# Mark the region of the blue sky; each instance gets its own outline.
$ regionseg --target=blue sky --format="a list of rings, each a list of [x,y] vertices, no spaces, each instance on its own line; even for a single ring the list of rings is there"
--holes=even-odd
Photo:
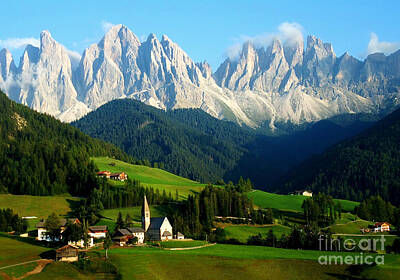
[[[131,1],[125,0],[103,1],[90,1],[72,0],[64,1],[44,0],[40,1],[22,0],[2,2],[2,12],[0,18],[0,48],[9,47],[18,62],[24,43],[38,38],[41,30],[49,30],[55,39],[71,50],[81,53],[87,46],[100,40],[104,33],[104,27],[109,23],[115,24],[122,23],[132,30],[142,41],[151,33],[155,33],[160,38],[163,33],[180,45],[195,61],[207,60],[215,71],[217,66],[226,58],[227,52],[233,45],[242,42],[243,38],[259,37],[279,33],[278,28],[283,23],[294,23],[301,28],[304,35],[312,34],[327,42],[331,42],[338,56],[346,51],[359,58],[365,58],[370,43],[370,51],[381,51],[389,53],[400,47],[400,23],[398,19],[400,8],[400,1],[368,1],[362,0],[316,1],[250,1],[221,0],[207,1],[179,1],[175,0],[161,1]]]

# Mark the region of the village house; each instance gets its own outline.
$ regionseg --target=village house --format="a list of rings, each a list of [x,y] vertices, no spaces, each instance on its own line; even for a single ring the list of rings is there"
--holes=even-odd
[[[126,173],[124,172],[120,172],[112,173],[109,171],[101,171],[96,173],[98,177],[103,177],[109,179],[120,181],[124,181],[128,179],[128,177]]]
[[[46,221],[42,220],[36,224],[37,232],[37,238],[35,238],[39,241],[45,241],[49,242],[51,241],[49,237],[47,236],[46,231],[47,233],[45,226]],[[64,231],[66,227],[68,220],[72,224],[77,224],[81,225],[81,222],[76,218],[73,218],[69,219],[60,219],[60,236],[54,240],[57,242],[62,239],[62,234]],[[82,248],[84,247],[84,240],[78,240],[80,241],[73,242],[69,241],[68,244],[74,246],[78,246]],[[93,238],[90,238],[89,241],[88,246],[91,247],[93,246]]]
[[[142,226],[145,233],[146,238],[150,240],[168,240],[172,239],[172,231],[173,233],[172,227],[167,217],[163,217],[151,218],[150,214],[150,210],[148,205],[146,196],[144,196],[144,201],[142,207]]]
[[[36,224],[37,232],[37,240],[42,241],[51,241],[46,234],[45,222],[47,222],[45,220],[41,220]],[[60,219],[60,223],[61,229],[60,233],[62,233],[65,229],[65,227],[68,221],[69,221],[73,224],[81,224],[81,223],[78,218],[74,218],[70,219]],[[59,241],[61,237],[61,235],[59,239],[56,239],[56,241]]]
[[[309,197],[313,197],[311,196],[313,195],[311,191],[307,190],[298,190],[300,191],[295,191],[296,196],[297,195],[300,195]]]
[[[104,177],[108,179],[110,178],[111,172],[109,171],[99,171],[101,172],[97,172],[97,176],[102,177]]]
[[[119,181],[123,181],[127,180],[128,177],[126,173],[124,172],[119,172],[115,173],[111,173],[110,175],[110,179]]]
[[[181,233],[179,232],[177,233],[175,238],[178,240],[183,240],[184,239],[184,235]]]
[[[143,229],[139,227],[130,227],[126,229],[129,231],[130,231],[133,237],[137,237],[138,241],[136,242],[139,244],[143,244],[144,242],[145,237],[145,233]]]
[[[108,227],[104,225],[100,225],[102,226],[91,226],[88,228],[88,232],[89,236],[95,239],[107,238],[106,237],[106,235],[108,231]]]
[[[130,228],[118,229],[113,237],[113,241],[117,243],[121,246],[123,246],[129,243],[129,241],[135,237],[137,237],[137,244],[143,244],[144,242],[145,234],[143,229],[139,227],[128,227]]]
[[[78,261],[79,250],[76,246],[70,245],[66,245],[56,250],[56,261],[73,262]]]
[[[386,222],[377,222],[376,224],[375,222],[374,228],[374,232],[389,232],[390,230],[390,224]]]
[[[126,229],[118,229],[115,233],[113,238],[112,239],[115,243],[119,243],[120,246],[124,246],[128,244],[129,239],[130,239],[133,237],[130,231]]]

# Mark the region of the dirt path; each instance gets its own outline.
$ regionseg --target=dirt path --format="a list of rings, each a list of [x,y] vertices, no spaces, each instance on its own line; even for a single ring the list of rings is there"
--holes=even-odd
[[[3,277],[4,280],[18,280],[23,279],[31,275],[37,274],[41,272],[46,265],[54,261],[52,260],[43,259],[40,259],[36,260],[20,263],[3,267],[0,268],[0,270],[8,268],[26,264],[30,263],[37,262],[37,265],[33,270],[26,273],[20,277],[16,278],[17,277],[11,277],[5,273],[0,271],[0,276]]]
[[[36,266],[34,270],[28,272],[22,276],[16,279],[19,279],[17,280],[23,279],[31,275],[37,274],[41,272],[47,264],[48,264],[54,261],[52,260],[43,259],[38,261],[38,265]]]
[[[186,247],[170,248],[164,248],[164,250],[178,251],[183,250],[190,250],[203,248],[213,246],[217,244],[215,243],[210,243],[212,244],[207,244],[199,246],[191,247]]]
[[[37,262],[41,260],[42,259],[36,259],[38,260],[29,261],[15,264],[2,267],[0,267],[0,270],[12,267],[26,264],[34,262]]]

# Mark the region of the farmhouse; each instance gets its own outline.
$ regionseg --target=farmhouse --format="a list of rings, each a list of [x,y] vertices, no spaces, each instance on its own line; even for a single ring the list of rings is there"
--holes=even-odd
[[[124,181],[128,179],[128,177],[126,173],[124,172],[120,172],[112,173],[109,171],[101,171],[96,173],[98,177],[103,177],[109,179],[120,181]]]
[[[36,224],[37,232],[37,240],[42,241],[46,241],[51,242],[50,238],[46,235],[46,230],[45,225],[46,221],[42,220]],[[60,236],[54,241],[60,241],[62,238],[62,234],[64,231],[69,220],[71,223],[72,224],[76,224],[81,225],[81,222],[76,218],[72,218],[70,219],[60,219]],[[68,244],[74,246],[84,247],[84,240],[80,240],[75,242],[69,241]],[[88,246],[91,247],[94,245],[92,236],[89,240],[89,242]]]
[[[146,196],[145,195],[142,207],[142,226],[145,233],[146,238],[150,240],[168,240],[172,239],[172,231],[173,233],[172,227],[167,217],[163,217],[151,218],[150,215],[150,210],[148,205]]]
[[[45,225],[46,221],[44,220],[42,220],[36,224],[37,232],[37,240],[41,241],[45,240],[46,241],[51,241],[46,235],[46,230]],[[73,224],[81,224],[81,223],[78,218],[73,218],[71,219],[60,219],[60,225],[61,225],[60,229],[61,229],[60,233],[62,233],[65,229],[65,227],[67,223],[67,221],[69,221]],[[59,241],[61,239],[59,239],[55,241]]]
[[[296,196],[297,195],[301,195],[309,197],[312,197],[312,192],[308,190],[298,190],[300,191],[295,191]]]
[[[91,226],[88,228],[88,232],[89,236],[96,239],[105,238],[108,231],[108,227],[104,225],[100,226]]]
[[[113,241],[119,243],[120,246],[123,246],[127,244],[132,238],[137,237],[137,244],[143,244],[145,235],[145,233],[143,229],[138,227],[128,227],[130,228],[118,229],[113,237]]]
[[[184,235],[182,233],[178,232],[176,235],[176,239],[179,240],[183,240],[184,239]]]
[[[128,177],[126,173],[124,172],[120,172],[116,173],[111,173],[110,175],[110,179],[119,181],[123,181],[127,180]]]
[[[123,246],[127,244],[130,238],[131,240],[132,236],[132,235],[130,231],[126,229],[118,229],[115,233],[113,238],[112,239],[114,242],[119,243],[120,246]]]
[[[137,243],[140,244],[144,243],[145,233],[143,229],[144,228],[136,227],[130,227],[126,229],[129,231],[130,231],[133,237],[137,237],[138,240]]]
[[[72,245],[66,245],[56,250],[56,261],[73,262],[78,261],[78,255],[79,251],[77,247]]]
[[[102,177],[104,177],[108,179],[110,178],[111,172],[109,171],[99,171],[101,172],[97,172],[97,176]]]
[[[374,232],[389,232],[390,230],[390,224],[386,222],[377,222],[376,224],[375,222],[374,228]]]

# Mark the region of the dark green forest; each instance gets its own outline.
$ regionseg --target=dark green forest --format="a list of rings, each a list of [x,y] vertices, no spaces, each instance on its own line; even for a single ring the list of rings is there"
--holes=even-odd
[[[301,188],[309,188],[315,192],[323,192],[338,198],[342,198],[359,201],[363,200],[370,196],[377,195],[394,204],[399,205],[400,199],[400,110],[397,110],[386,117],[362,133],[352,138],[339,143],[322,154],[313,158],[294,168],[283,182],[279,191],[285,192]]]
[[[0,92],[0,171],[5,175],[0,177],[0,192],[16,194],[47,195],[69,193],[73,195],[87,195],[95,185],[95,166],[90,160],[90,156],[106,155],[128,161],[130,160],[126,154],[114,146],[103,141],[91,138],[72,126],[64,124],[50,116],[38,113],[25,106],[16,103],[7,98],[5,94]]]
[[[352,116],[352,120],[348,120],[345,126],[338,125],[344,120],[336,121],[325,120],[311,125],[304,130],[289,135],[271,136],[247,127],[243,127],[231,122],[219,120],[199,109],[179,109],[166,112],[130,99],[123,99],[110,102],[76,122],[72,124],[91,136],[113,143],[132,156],[141,160],[147,160],[162,166],[167,170],[178,175],[206,183],[215,182],[219,179],[238,181],[240,176],[249,178],[255,183],[256,187],[271,190],[273,186],[278,180],[291,167],[312,155],[321,152],[329,146],[362,130],[371,124],[370,120],[358,120],[356,116]]]

